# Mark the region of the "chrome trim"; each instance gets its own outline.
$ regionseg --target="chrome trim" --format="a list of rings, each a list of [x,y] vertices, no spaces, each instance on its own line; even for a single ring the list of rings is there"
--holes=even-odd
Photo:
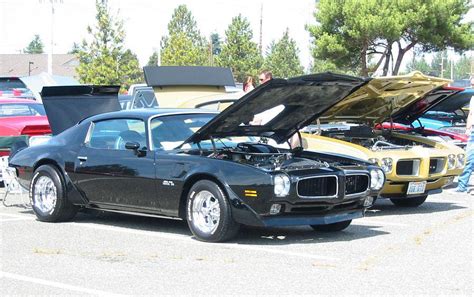
[[[360,172],[362,173],[349,173],[344,175],[347,176],[364,175],[368,177],[368,180],[367,189],[361,192],[354,193],[350,194],[345,194],[346,186],[346,184],[344,184],[344,197],[348,197],[348,198],[361,195],[362,194],[366,194],[370,192],[370,185],[371,181],[370,174],[364,173]]]
[[[339,183],[339,179],[337,175],[321,175],[323,176],[318,176],[302,177],[304,178],[297,177],[296,190],[298,197],[306,199],[310,199],[325,198],[323,199],[330,198],[336,198],[338,197]],[[299,186],[298,186],[300,181],[302,180],[311,179],[321,178],[325,178],[327,177],[335,177],[336,179],[336,191],[335,195],[329,196],[306,196],[300,195],[298,190]]]
[[[183,219],[179,217],[172,217],[164,215],[158,215],[146,213],[139,212],[127,211],[116,210],[98,207],[89,206],[86,208],[92,209],[99,210],[107,212],[117,213],[122,214],[139,216],[146,217],[158,218],[167,219],[177,220],[182,221]]]
[[[162,113],[155,115],[149,117],[147,122],[148,128],[147,127],[148,133],[147,131],[148,136],[149,148],[150,151],[154,151],[151,132],[151,122],[152,120],[163,116],[176,115],[196,114],[204,114],[215,115],[219,114],[219,112],[215,112],[209,111],[211,112],[199,111],[188,111],[184,112],[176,112]]]
[[[432,173],[431,172],[429,172],[430,177],[431,175],[435,175],[440,174],[444,171],[445,166],[447,169],[448,159],[449,158],[441,157],[430,157],[430,164],[428,168],[428,171],[431,171],[430,170],[431,164],[431,160],[437,160],[436,169],[436,171]],[[442,162],[441,166],[438,166],[438,161],[441,160]],[[456,167],[456,162],[457,164],[456,156],[455,158],[455,169]]]

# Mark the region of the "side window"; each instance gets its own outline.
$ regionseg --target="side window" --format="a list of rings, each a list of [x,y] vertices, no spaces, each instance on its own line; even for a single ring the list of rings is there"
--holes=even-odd
[[[115,119],[111,120],[98,121],[92,124],[90,135],[86,141],[87,147],[102,149],[121,150],[125,150],[125,144],[128,142],[138,142],[141,148],[146,147],[146,139],[145,124],[142,120],[134,119]]]

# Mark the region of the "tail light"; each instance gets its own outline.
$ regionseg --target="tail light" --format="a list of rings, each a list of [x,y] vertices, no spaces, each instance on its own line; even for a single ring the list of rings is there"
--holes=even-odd
[[[51,134],[51,129],[49,125],[37,125],[33,126],[25,126],[21,132],[22,135],[26,135],[31,136],[40,135]]]
[[[7,156],[9,156],[10,152],[8,149],[0,149],[0,157]]]

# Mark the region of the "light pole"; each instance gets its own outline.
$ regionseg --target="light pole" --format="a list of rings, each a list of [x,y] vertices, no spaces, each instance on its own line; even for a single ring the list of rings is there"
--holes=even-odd
[[[31,74],[31,65],[34,65],[34,62],[30,61],[28,63],[28,76],[32,75]]]

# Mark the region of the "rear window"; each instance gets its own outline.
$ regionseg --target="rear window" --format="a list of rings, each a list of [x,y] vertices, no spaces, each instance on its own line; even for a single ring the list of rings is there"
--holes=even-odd
[[[18,89],[27,88],[26,86],[20,79],[16,78],[0,78],[0,91],[11,91],[14,89]]]
[[[16,103],[12,103],[10,104],[0,104],[0,117],[4,117],[27,116],[45,116],[46,114],[44,108],[41,104],[26,104]]]

